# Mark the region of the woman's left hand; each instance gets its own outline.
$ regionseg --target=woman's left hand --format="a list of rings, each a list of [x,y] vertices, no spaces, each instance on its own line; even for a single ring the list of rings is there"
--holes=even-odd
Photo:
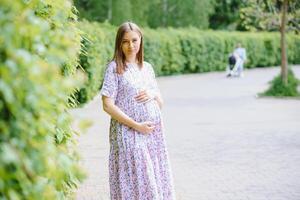
[[[135,100],[139,103],[142,103],[150,100],[153,99],[153,95],[152,95],[146,90],[142,90],[142,92],[141,90],[137,96],[135,96]]]

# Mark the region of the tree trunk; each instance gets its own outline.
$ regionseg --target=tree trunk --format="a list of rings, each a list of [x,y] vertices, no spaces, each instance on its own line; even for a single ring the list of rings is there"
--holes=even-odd
[[[108,0],[108,10],[107,15],[108,13],[107,18],[108,22],[112,23],[112,0]]]
[[[282,9],[281,26],[280,28],[281,38],[281,77],[284,85],[287,85],[288,81],[287,79],[288,73],[288,65],[286,47],[285,29],[287,19],[286,16],[287,12],[288,0],[284,0],[283,2]]]
[[[162,3],[163,12],[163,16],[162,21],[163,27],[166,27],[167,25],[168,10],[168,0],[163,0]]]

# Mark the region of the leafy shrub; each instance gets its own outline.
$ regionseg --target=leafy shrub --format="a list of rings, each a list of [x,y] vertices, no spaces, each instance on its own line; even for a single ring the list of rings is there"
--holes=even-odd
[[[83,36],[82,45],[83,50],[80,55],[80,65],[87,77],[87,80],[84,85],[76,94],[77,100],[80,102],[86,102],[92,99],[96,94],[99,90],[102,82],[105,64],[106,65],[112,57],[112,54],[114,46],[114,34],[111,34],[113,29],[116,28],[104,23],[100,27],[96,22],[92,23],[85,21],[79,23],[79,27],[83,30],[82,38]]]
[[[284,97],[291,96],[293,97],[300,96],[300,94],[298,90],[298,86],[300,83],[300,81],[297,79],[291,69],[288,72],[288,83],[287,85],[283,84],[283,82],[281,76],[282,75],[279,75],[273,79],[270,83],[270,88],[265,92],[261,95],[270,96],[277,96]]]
[[[80,32],[76,26],[76,16],[73,12],[72,4],[68,1],[48,0],[17,1],[1,0],[0,5],[0,22],[1,26],[0,39],[0,145],[0,199],[19,200],[23,199],[42,200],[64,199],[72,196],[71,190],[75,188],[79,182],[84,177],[77,162],[78,156],[75,150],[74,132],[70,128],[71,119],[66,110],[75,103],[70,96],[79,83],[74,73],[78,62],[78,53],[80,49]]]

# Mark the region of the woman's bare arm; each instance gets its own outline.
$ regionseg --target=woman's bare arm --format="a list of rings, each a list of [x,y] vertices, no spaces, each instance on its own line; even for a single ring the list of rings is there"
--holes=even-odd
[[[120,109],[120,108],[115,105],[113,99],[110,98],[105,96],[102,96],[103,107],[104,111],[108,113],[111,117],[115,119],[121,123],[129,127],[133,128],[142,133],[149,133],[153,131],[154,127],[152,123],[153,122],[147,122],[139,123],[135,121],[132,119],[121,110]]]
[[[158,104],[160,109],[162,109],[163,104],[163,100],[160,94],[157,94],[154,99],[156,100]]]

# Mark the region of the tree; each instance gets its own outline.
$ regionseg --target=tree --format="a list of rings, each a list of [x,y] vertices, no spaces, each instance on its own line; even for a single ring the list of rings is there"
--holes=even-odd
[[[297,22],[299,21],[298,15],[300,10],[299,6],[300,4],[298,1],[292,0],[248,0],[248,7],[242,8],[241,11],[242,24],[246,30],[257,30],[280,31],[281,60],[281,72],[280,74],[282,87],[288,87],[289,82],[288,77],[291,77],[293,80],[293,76],[288,76],[289,71],[288,66],[287,54],[286,39],[286,32],[289,30],[300,31],[299,26]],[[292,79],[290,82],[294,82]]]
[[[123,22],[129,20],[133,21],[142,26],[150,26],[151,28],[164,27],[185,27],[192,26],[204,29],[209,27],[209,16],[213,13],[215,0],[154,0],[150,1],[140,0],[105,0],[101,1],[97,0],[74,0],[80,14],[80,16],[92,21],[98,21],[102,22],[107,21],[114,25],[119,25]]]
[[[238,26],[239,24],[240,19],[239,10],[244,7],[245,7],[247,0],[219,0],[214,2],[214,12],[210,17],[209,19],[210,23],[210,27],[213,29],[226,29],[235,30],[239,28]]]
[[[281,16],[282,14],[281,21],[280,31],[281,37],[281,75],[284,86],[288,84],[288,78],[287,80],[288,72],[288,64],[286,52],[286,39],[285,34],[286,30],[286,26],[287,16],[286,18],[287,13],[288,1],[290,0],[283,0],[283,4],[281,10]]]
[[[262,30],[273,31],[278,31],[281,24],[281,18],[282,8],[284,1],[282,0],[248,0],[241,6],[240,11],[240,25],[241,29],[249,31],[258,31]],[[286,29],[288,31],[293,31],[299,34],[300,28],[300,1],[294,0],[288,0],[287,4],[286,21],[287,26]]]
[[[103,22],[103,21],[107,20],[111,21],[111,1],[114,1],[112,0],[103,1],[101,0],[74,0],[74,3],[79,12],[79,16],[83,18],[85,18],[92,21],[99,21]]]

